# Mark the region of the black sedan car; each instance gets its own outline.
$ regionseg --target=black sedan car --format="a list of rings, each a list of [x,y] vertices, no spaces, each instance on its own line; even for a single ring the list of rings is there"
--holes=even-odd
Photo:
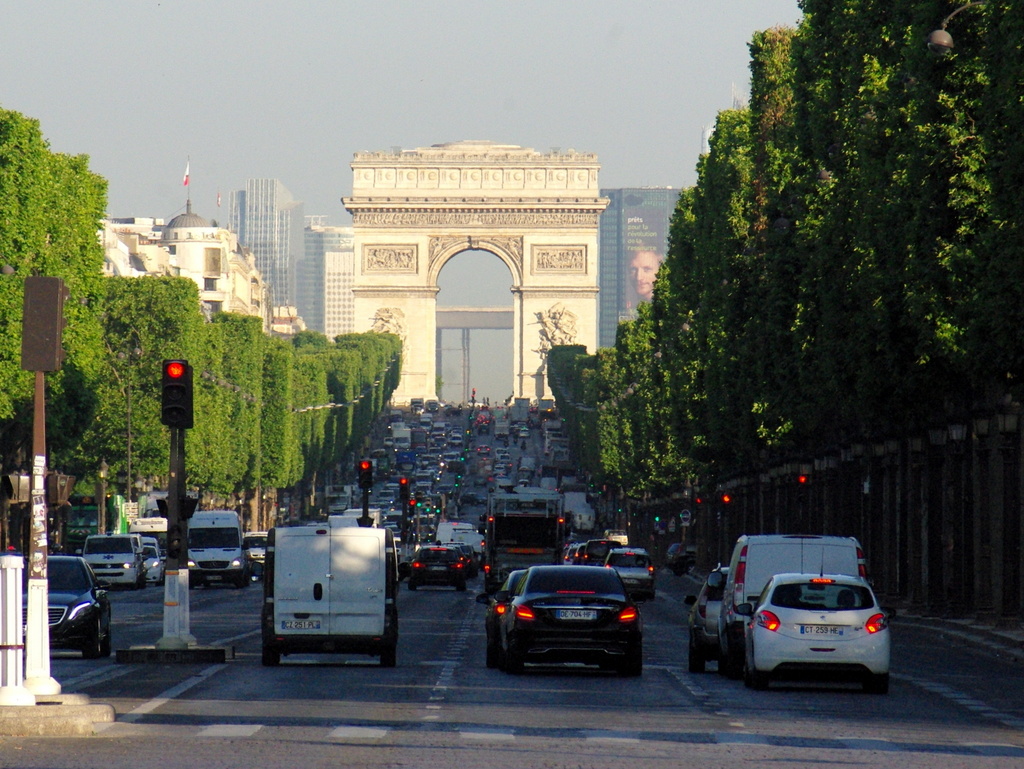
[[[498,667],[500,657],[499,650],[499,621],[508,609],[512,597],[526,574],[526,570],[515,570],[510,573],[498,591],[492,594],[484,593],[477,595],[476,601],[487,606],[485,618],[486,646],[486,665],[489,669]]]
[[[510,673],[522,673],[525,663],[558,663],[573,662],[598,665],[602,668],[616,670],[622,675],[637,676],[642,674],[642,619],[638,607],[628,595],[620,577],[614,570],[573,565],[531,566],[499,622],[499,667]]]
[[[410,566],[410,573],[408,581],[408,590],[414,590],[423,585],[446,585],[453,586],[460,591],[466,590],[467,571],[461,552],[451,547],[439,545],[419,548]]]
[[[76,649],[81,651],[84,658],[110,657],[112,645],[111,624],[111,607],[106,590],[101,587],[88,563],[82,557],[62,555],[50,555],[47,560],[50,649]]]

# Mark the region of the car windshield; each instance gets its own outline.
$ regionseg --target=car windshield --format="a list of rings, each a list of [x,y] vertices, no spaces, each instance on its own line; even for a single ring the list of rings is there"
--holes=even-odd
[[[636,567],[645,568],[650,565],[650,560],[647,554],[637,553],[612,553],[609,557],[608,563],[613,566],[620,567]]]
[[[132,552],[131,541],[126,537],[103,537],[99,538],[88,538],[84,547],[84,554],[105,554],[128,553]]]
[[[207,548],[239,548],[239,537],[237,529],[229,527],[215,527],[213,528],[203,528],[189,529],[188,536],[190,548],[202,549]]]
[[[143,549],[144,558],[148,559],[159,558],[159,555],[156,548],[152,546],[145,546]]]
[[[50,559],[47,564],[47,572],[48,590],[55,592],[63,592],[82,593],[90,589],[91,582],[81,563],[75,560],[64,560]]]
[[[421,550],[417,559],[423,562],[434,562],[445,563],[454,561],[458,559],[456,552],[448,548],[430,548]]]
[[[245,549],[258,548],[263,548],[265,549],[267,541],[267,536],[255,536],[249,535],[244,537],[243,546]]]
[[[558,567],[554,569],[547,569],[533,573],[529,578],[525,592],[530,593],[594,593],[623,595],[623,590],[620,578],[612,570],[591,568],[584,570],[592,573],[581,573],[578,567]]]
[[[828,582],[824,583],[809,582],[776,585],[771,597],[771,603],[775,606],[782,608],[813,610],[850,610],[870,608],[874,606],[874,598],[869,588],[862,586]]]

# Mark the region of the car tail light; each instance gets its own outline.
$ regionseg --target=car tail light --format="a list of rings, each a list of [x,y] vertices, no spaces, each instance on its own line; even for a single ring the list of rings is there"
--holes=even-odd
[[[414,561],[412,564],[412,568],[417,569],[423,568],[424,564],[423,563],[418,561]]]
[[[888,624],[888,617],[883,613],[878,613],[870,617],[865,624],[865,628],[869,634],[874,634],[887,628]]]
[[[756,616],[756,621],[759,626],[773,632],[777,631],[781,624],[779,618],[772,612],[768,610],[763,610]]]
[[[489,574],[491,570],[491,568],[490,564],[485,564],[484,566],[484,570],[485,574]]]
[[[515,609],[515,618],[517,619],[531,621],[535,619],[535,614],[528,606],[517,606]]]
[[[734,591],[733,602],[734,606],[744,601],[744,589],[747,549],[745,545],[741,551],[735,571],[734,578]]]
[[[647,567],[650,574],[652,574],[654,573],[654,569],[653,565],[651,565]]]
[[[462,561],[457,561],[454,565],[456,569],[461,569],[465,566],[464,565]]]
[[[504,604],[496,604],[495,609],[495,613],[499,615],[503,615],[507,610],[508,607]]]
[[[638,614],[637,610],[632,607],[627,607],[620,612],[618,619],[620,623],[630,623],[636,621]]]
[[[856,550],[857,554],[858,570],[859,576],[866,579],[867,578],[866,565],[866,561],[863,549],[859,547]]]

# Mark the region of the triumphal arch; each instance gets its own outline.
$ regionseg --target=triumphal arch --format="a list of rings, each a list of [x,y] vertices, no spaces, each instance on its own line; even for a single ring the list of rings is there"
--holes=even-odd
[[[555,344],[581,344],[594,351],[597,343],[598,247],[599,217],[609,201],[599,195],[597,155],[569,151],[543,154],[528,148],[482,141],[463,141],[410,150],[358,153],[353,158],[353,194],[342,201],[353,217],[355,331],[390,331],[403,337],[403,376],[394,398],[400,404],[414,397],[436,398],[436,368],[435,347],[437,278],[447,260],[466,250],[485,250],[502,260],[512,274],[514,395],[533,398],[546,396],[546,352]],[[466,298],[472,297],[473,285],[465,285]]]

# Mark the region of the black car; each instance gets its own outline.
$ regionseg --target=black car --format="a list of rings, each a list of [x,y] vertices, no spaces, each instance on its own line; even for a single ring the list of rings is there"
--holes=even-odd
[[[97,580],[91,568],[84,558],[75,556],[51,555],[47,560],[50,649],[76,649],[81,651],[84,658],[110,657],[112,647],[111,624],[111,608],[107,592]]]
[[[458,591],[466,590],[467,571],[462,553],[451,547],[438,545],[420,548],[416,553],[410,567],[408,586],[409,590],[415,590],[422,585],[445,585],[454,586]]]
[[[690,571],[694,564],[695,560],[694,553],[681,543],[674,543],[669,546],[665,556],[665,566],[671,570],[676,576],[680,576]]]
[[[642,619],[638,607],[628,595],[621,579],[613,569],[569,565],[531,566],[499,620],[499,667],[510,673],[522,673],[525,663],[553,663],[576,662],[617,670],[622,675],[637,676],[642,674]]]
[[[620,541],[608,539],[593,539],[587,541],[576,553],[576,563],[583,565],[604,566],[605,560],[608,553],[611,549],[623,547]]]
[[[501,617],[507,610],[512,596],[527,573],[525,569],[512,571],[499,589],[494,594],[482,593],[475,598],[477,602],[487,605],[487,611],[485,617],[486,647],[486,664],[488,668],[497,668],[500,657],[499,650],[499,621]]]

